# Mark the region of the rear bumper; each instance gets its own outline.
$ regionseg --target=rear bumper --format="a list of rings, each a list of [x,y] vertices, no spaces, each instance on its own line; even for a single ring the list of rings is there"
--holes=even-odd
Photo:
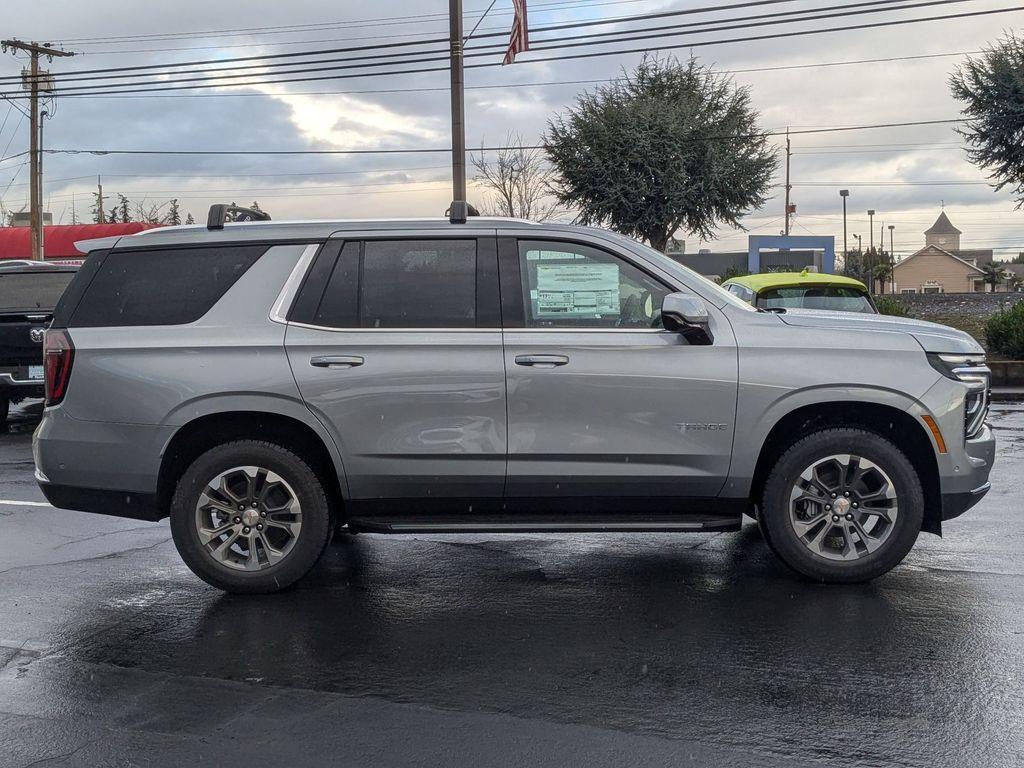
[[[40,482],[39,485],[48,502],[57,508],[155,522],[166,516],[159,508],[156,494],[148,494],[126,491],[103,490],[69,486],[63,486]]]
[[[44,384],[41,380],[28,378],[28,368],[5,368],[0,370],[0,395],[5,395],[13,399],[34,398],[42,398],[44,394]]]
[[[175,428],[75,420],[58,407],[46,410],[33,438],[33,453],[37,481],[50,503],[61,508],[147,520],[160,519],[156,504],[159,472],[162,452]]]

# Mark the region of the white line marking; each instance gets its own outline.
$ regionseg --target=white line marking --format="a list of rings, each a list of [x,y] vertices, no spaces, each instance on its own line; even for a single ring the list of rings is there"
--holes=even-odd
[[[48,507],[52,507],[51,504],[44,502],[29,501],[7,500],[0,499],[0,505],[15,506],[27,506]]]

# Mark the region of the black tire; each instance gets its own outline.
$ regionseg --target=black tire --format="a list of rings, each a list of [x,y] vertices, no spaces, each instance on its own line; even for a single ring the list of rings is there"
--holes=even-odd
[[[180,478],[171,503],[170,518],[172,535],[179,554],[193,572],[209,584],[225,591],[235,593],[268,593],[285,589],[308,573],[314,566],[323,552],[332,531],[330,506],[321,479],[300,456],[288,449],[273,443],[253,440],[241,440],[224,444],[208,450],[192,463]],[[301,526],[291,549],[279,562],[254,571],[241,571],[220,563],[202,545],[196,525],[196,506],[207,483],[230,468],[254,466],[268,469],[280,476],[292,489],[301,506]]]
[[[830,583],[855,583],[867,581],[886,573],[900,563],[913,547],[922,526],[924,507],[924,499],[920,479],[908,457],[891,442],[879,434],[861,428],[833,428],[815,432],[801,439],[778,459],[766,482],[758,522],[767,542],[784,563],[797,572],[813,580]],[[791,493],[801,474],[812,465],[830,456],[846,454],[855,455],[871,461],[890,477],[898,498],[898,511],[891,530],[875,551],[867,553],[854,560],[833,560],[811,551],[799,537],[790,518]]]
[[[7,425],[11,403],[9,398],[6,393],[0,392],[0,431],[5,430]]]

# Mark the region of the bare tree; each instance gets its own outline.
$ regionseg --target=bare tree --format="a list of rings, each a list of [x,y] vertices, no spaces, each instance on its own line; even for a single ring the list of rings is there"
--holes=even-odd
[[[471,161],[476,171],[475,181],[486,190],[482,208],[485,214],[543,221],[553,218],[559,211],[558,203],[550,192],[550,186],[554,179],[554,173],[541,150],[524,147],[521,137],[510,135],[506,141],[506,148],[497,151],[491,161],[482,150],[479,156],[471,155]]]
[[[153,224],[164,224],[168,223],[164,209],[169,203],[155,204],[149,204],[145,200],[135,205],[135,220],[141,222]]]

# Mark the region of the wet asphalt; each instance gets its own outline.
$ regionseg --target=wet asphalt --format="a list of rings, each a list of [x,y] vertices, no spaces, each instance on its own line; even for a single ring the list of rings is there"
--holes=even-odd
[[[333,543],[314,574],[286,593],[255,598],[226,596],[193,577],[177,557],[166,523],[150,524],[51,509],[33,484],[30,439],[36,416],[19,408],[0,440],[0,766],[511,766],[1014,766],[1024,764],[1024,520],[1019,499],[1024,483],[1024,405],[997,404],[992,417],[1000,442],[991,495],[965,517],[946,525],[945,539],[925,535],[901,568],[869,585],[834,587],[801,582],[774,560],[751,523],[738,533],[712,535],[354,536]]]

